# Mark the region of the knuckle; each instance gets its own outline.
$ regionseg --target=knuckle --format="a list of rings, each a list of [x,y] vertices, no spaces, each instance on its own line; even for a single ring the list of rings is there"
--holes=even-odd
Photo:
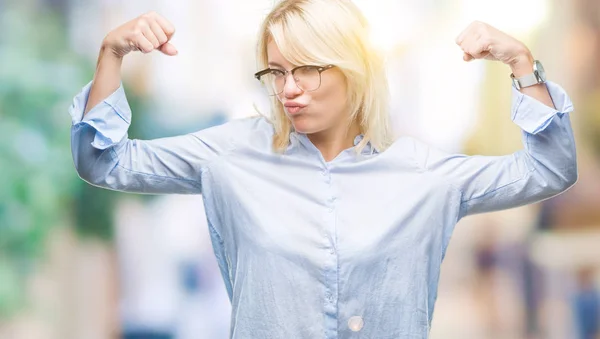
[[[171,35],[175,33],[175,28],[171,25],[170,25],[164,30],[167,35]]]
[[[137,40],[144,36],[141,29],[136,27],[132,32],[132,38],[133,40]]]
[[[138,19],[136,23],[135,27],[141,30],[142,29],[147,26],[148,26],[148,21],[147,19],[142,17],[143,18]]]

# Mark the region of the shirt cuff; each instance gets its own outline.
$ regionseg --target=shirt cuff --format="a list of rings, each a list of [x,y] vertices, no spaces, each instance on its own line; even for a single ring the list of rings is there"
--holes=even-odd
[[[546,81],[546,85],[552,100],[556,108],[554,109],[533,98],[521,92],[513,85],[512,88],[512,100],[511,119],[523,130],[531,134],[536,134],[544,130],[551,122],[556,115],[562,115],[573,111],[573,105],[566,91],[559,85],[550,81]]]
[[[131,110],[127,101],[122,83],[116,91],[94,107],[84,116],[84,112],[90,92],[92,80],[73,98],[73,103],[69,109],[69,112],[72,118],[72,126],[78,127],[84,124],[88,125],[95,129],[96,133],[91,145],[96,148],[102,150],[112,146],[116,144],[126,136],[131,122]]]

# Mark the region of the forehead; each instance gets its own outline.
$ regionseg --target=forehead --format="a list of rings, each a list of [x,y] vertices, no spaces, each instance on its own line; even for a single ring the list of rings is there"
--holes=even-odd
[[[295,66],[295,65],[288,61],[282,54],[276,43],[271,39],[267,46],[267,54],[268,62],[269,66],[277,66],[285,68],[291,68]]]

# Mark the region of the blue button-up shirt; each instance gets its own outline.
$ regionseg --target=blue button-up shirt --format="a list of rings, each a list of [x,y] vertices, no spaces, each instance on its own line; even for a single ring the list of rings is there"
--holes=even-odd
[[[412,137],[400,137],[387,150],[380,152],[368,145],[359,155],[350,147],[328,163],[305,134],[291,133],[289,146],[283,154],[272,151],[273,126],[263,116],[240,119],[185,135],[151,140],[129,139],[127,132],[132,117],[122,86],[82,118],[90,87],[90,83],[76,96],[70,109],[72,120],[72,153],[76,170],[82,179],[93,185],[114,190],[141,193],[202,194],[214,251],[232,304],[231,338],[426,338],[430,330],[442,260],[455,225],[461,218],[471,214],[510,208],[543,200],[565,191],[577,181],[576,151],[569,115],[573,108],[568,95],[556,83],[548,82],[547,86],[557,109],[553,109],[513,88],[511,118],[522,130],[523,150],[505,156],[472,156],[448,153],[430,146]]]

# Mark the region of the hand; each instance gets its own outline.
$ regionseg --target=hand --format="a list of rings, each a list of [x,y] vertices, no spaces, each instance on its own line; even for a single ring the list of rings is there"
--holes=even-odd
[[[533,58],[528,48],[521,42],[501,31],[485,23],[478,21],[473,21],[456,39],[456,43],[460,46],[464,53],[463,58],[466,62],[476,59],[497,60],[513,67],[529,64],[533,65]]]
[[[107,34],[103,42],[103,48],[110,51],[117,57],[122,58],[131,51],[138,50],[144,53],[148,53],[156,49],[167,55],[172,56],[178,54],[177,50],[169,41],[175,32],[174,26],[167,20],[155,12],[149,12],[138,17],[120,26]]]

